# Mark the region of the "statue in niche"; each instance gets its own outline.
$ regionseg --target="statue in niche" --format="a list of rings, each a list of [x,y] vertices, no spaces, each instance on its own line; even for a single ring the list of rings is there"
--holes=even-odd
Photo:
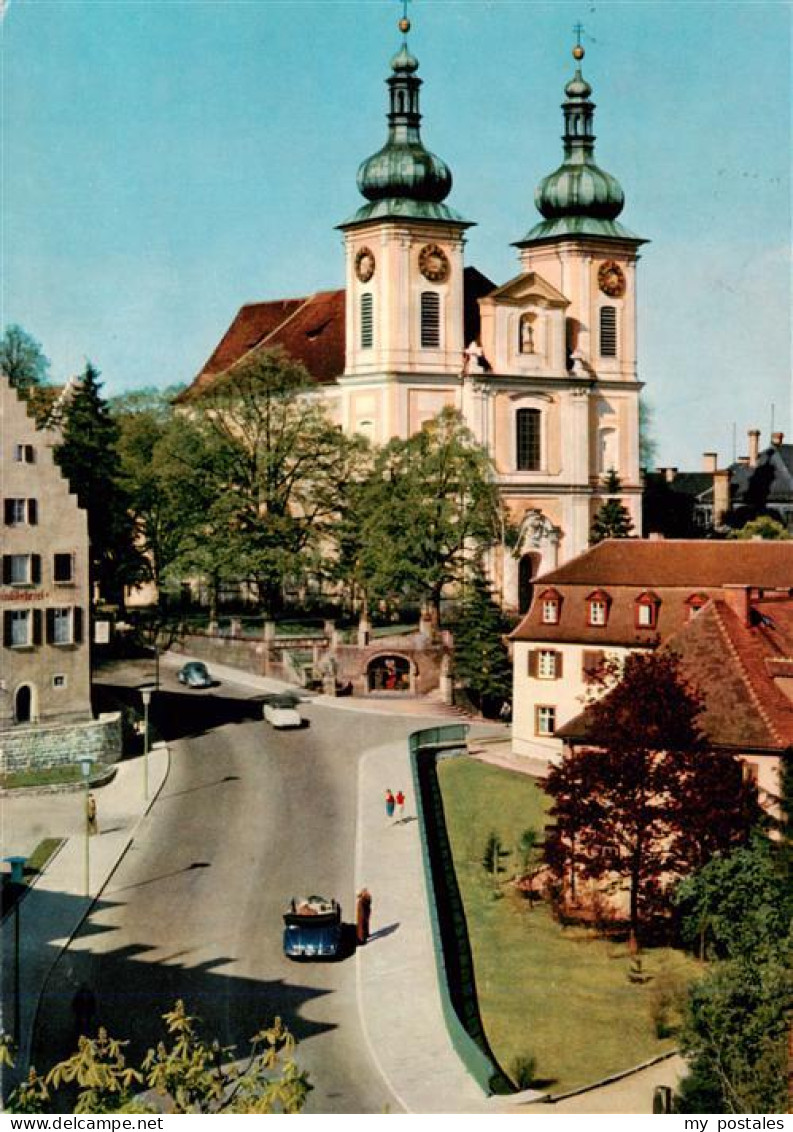
[[[528,312],[521,315],[520,322],[520,352],[523,354],[535,354],[535,332],[536,314]]]

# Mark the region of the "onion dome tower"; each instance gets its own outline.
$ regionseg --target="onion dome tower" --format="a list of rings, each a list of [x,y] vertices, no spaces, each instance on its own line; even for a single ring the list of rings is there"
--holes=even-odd
[[[391,62],[391,73],[386,81],[389,90],[388,133],[385,144],[360,165],[356,183],[366,202],[339,227],[345,238],[347,265],[345,375],[400,373],[459,373],[463,347],[463,231],[472,225],[445,202],[452,188],[452,174],[447,164],[424,146],[420,133],[419,91],[423,81],[417,75],[419,63],[408,47],[407,34],[411,25],[406,16],[398,22],[404,41]]]
[[[582,75],[581,64],[585,49],[578,44],[572,51],[577,64],[574,76],[565,87],[565,100],[562,105],[564,118],[563,163],[540,182],[535,193],[535,204],[543,218],[516,246],[521,247],[530,241],[552,237],[586,235],[632,240],[638,238],[616,220],[624,208],[624,193],[616,178],[599,167],[594,156],[595,135],[593,131],[595,105],[591,100],[592,88]]]

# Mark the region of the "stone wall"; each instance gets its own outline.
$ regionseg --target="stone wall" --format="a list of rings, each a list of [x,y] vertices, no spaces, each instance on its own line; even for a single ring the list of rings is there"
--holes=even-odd
[[[17,728],[0,732],[0,773],[17,772],[75,763],[82,757],[88,756],[104,764],[111,764],[118,760],[122,751],[122,735],[121,712],[102,714],[97,720],[69,725]]]

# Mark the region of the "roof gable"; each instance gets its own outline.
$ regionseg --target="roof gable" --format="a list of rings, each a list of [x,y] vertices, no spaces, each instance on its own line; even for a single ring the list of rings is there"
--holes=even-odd
[[[497,303],[515,305],[525,305],[533,301],[539,305],[564,308],[569,306],[569,300],[551,284],[536,272],[522,273],[496,289],[479,301],[483,303]]]

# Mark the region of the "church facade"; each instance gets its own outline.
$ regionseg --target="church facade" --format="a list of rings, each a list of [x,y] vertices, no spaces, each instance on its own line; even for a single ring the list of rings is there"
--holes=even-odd
[[[377,444],[412,434],[447,405],[458,408],[477,441],[489,451],[505,508],[520,531],[517,546],[500,548],[492,555],[491,574],[505,606],[525,611],[533,578],[587,550],[592,517],[603,501],[603,475],[613,468],[621,480],[620,497],[641,530],[641,496],[636,338],[636,267],[641,240],[618,221],[625,200],[618,182],[595,163],[592,90],[581,73],[582,47],[574,48],[575,74],[565,88],[563,162],[539,184],[534,198],[541,218],[516,245],[520,272],[501,287],[464,262],[465,232],[473,224],[447,204],[453,181],[448,165],[425,148],[420,133],[418,62],[405,41],[390,64],[387,142],[360,166],[357,182],[365,202],[340,226],[345,242],[345,289],[243,307],[200,374],[180,399],[188,403],[222,373],[258,350],[280,346],[306,366],[335,421],[348,433],[361,433]]]

